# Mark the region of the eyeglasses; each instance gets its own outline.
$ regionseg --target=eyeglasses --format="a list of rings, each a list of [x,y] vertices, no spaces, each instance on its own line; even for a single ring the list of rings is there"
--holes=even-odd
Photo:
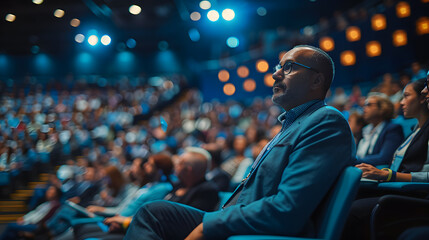
[[[427,88],[428,91],[429,89],[429,72],[428,70],[427,75],[425,83],[425,87]]]
[[[281,69],[283,69],[285,75],[287,75],[291,73],[292,71],[292,65],[294,64],[305,68],[313,71],[317,73],[319,73],[319,71],[313,68],[297,62],[293,61],[286,61],[283,66],[279,64],[275,67],[274,68],[274,72],[276,72]]]

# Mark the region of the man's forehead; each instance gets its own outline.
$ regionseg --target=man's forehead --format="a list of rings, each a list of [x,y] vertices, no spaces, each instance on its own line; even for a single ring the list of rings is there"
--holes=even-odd
[[[290,50],[285,54],[284,55],[281,61],[281,63],[283,63],[287,61],[297,61],[301,62],[306,60],[304,59],[307,59],[312,55],[314,50],[310,48],[306,47],[297,47],[299,48],[294,48]]]

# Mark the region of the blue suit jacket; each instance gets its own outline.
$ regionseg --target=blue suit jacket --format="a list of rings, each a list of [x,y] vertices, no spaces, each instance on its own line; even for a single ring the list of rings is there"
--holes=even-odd
[[[385,125],[378,138],[374,146],[372,154],[367,155],[363,158],[357,159],[357,163],[367,163],[373,165],[390,165],[393,159],[393,155],[396,150],[404,140],[404,136],[403,131],[401,126],[390,121],[385,123]]]
[[[352,165],[355,155],[355,144],[348,124],[341,113],[320,101],[308,109],[296,119],[288,129],[280,136],[280,140],[265,157],[261,159],[260,164],[249,178],[235,204],[220,211],[205,214],[203,220],[204,235],[206,239],[223,239],[231,235],[242,234],[270,234],[294,236],[310,236],[315,234],[311,216],[346,165]]]

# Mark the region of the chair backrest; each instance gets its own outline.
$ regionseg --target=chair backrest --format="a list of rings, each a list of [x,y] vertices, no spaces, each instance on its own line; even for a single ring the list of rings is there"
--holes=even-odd
[[[360,169],[350,166],[345,169],[337,180],[335,184],[323,201],[318,210],[318,213],[316,219],[317,237],[323,239],[335,240],[340,238],[345,222],[350,210],[351,205],[357,193],[362,172]]]

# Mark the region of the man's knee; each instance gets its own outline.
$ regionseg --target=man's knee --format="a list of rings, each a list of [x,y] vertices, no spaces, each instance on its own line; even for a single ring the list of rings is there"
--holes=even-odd
[[[168,201],[162,200],[152,201],[154,202],[145,203],[139,210],[139,215],[143,214],[146,215],[155,215],[155,216],[160,213],[167,211],[172,207],[172,203]]]

